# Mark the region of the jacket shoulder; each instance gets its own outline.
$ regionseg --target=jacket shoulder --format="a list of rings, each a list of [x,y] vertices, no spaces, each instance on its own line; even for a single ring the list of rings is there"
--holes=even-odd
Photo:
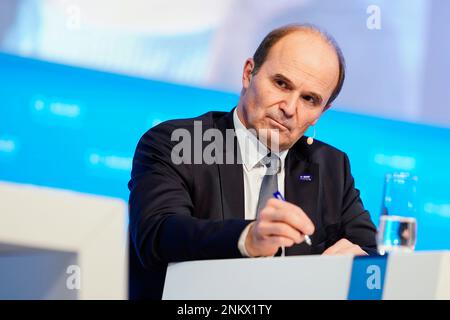
[[[346,158],[346,153],[343,151],[329,144],[316,139],[315,138],[312,145],[307,145],[307,137],[303,137],[295,144],[294,148],[295,152],[299,154],[308,160],[312,162],[316,162],[323,163],[324,161],[342,159]]]
[[[222,117],[227,114],[227,112],[211,111],[198,116],[191,118],[174,119],[165,121],[149,129],[147,132],[157,131],[161,131],[179,129],[189,129],[193,128],[194,122],[201,122],[203,127],[208,127],[213,126],[216,121]]]
[[[190,118],[174,119],[165,121],[158,124],[147,130],[141,137],[139,141],[138,145],[147,141],[153,141],[157,143],[167,144],[168,146],[172,145],[171,138],[172,135],[175,130],[186,130],[190,133],[194,133],[194,126],[196,122],[201,122],[202,131],[203,130],[213,127],[216,122],[221,118],[228,114],[227,112],[211,111],[196,117]]]
[[[311,152],[314,157],[315,153],[320,154],[325,154],[332,155],[337,157],[341,157],[345,156],[345,152],[341,150],[336,147],[324,142],[315,139],[313,145],[314,146],[311,151]]]

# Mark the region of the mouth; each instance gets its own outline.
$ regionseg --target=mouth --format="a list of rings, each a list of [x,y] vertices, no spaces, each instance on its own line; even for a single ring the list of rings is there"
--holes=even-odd
[[[267,118],[272,122],[270,123],[272,123],[279,128],[284,131],[289,131],[289,128],[287,126],[280,122],[268,116]]]

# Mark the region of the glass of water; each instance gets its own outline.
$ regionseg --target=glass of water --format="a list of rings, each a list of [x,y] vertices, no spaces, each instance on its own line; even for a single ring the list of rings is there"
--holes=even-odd
[[[379,253],[383,255],[387,253],[398,252],[411,252],[415,249],[417,234],[417,222],[415,217],[417,208],[417,176],[404,172],[399,173],[392,173],[386,174],[385,178],[382,207],[382,213],[380,220],[377,236],[377,244]]]

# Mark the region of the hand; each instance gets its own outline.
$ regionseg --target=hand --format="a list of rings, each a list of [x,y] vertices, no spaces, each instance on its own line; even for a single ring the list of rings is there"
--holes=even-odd
[[[251,257],[264,256],[273,256],[281,246],[287,247],[304,242],[304,234],[311,235],[314,231],[314,226],[312,222],[300,207],[290,203],[273,198],[268,200],[265,207],[261,211],[256,221],[251,223],[249,229],[246,239],[245,246],[247,251]]]
[[[359,255],[357,256],[364,255],[368,255],[366,252],[361,249],[361,247],[355,244],[344,238],[343,238],[330,247],[324,251],[322,255],[335,255],[346,254]]]

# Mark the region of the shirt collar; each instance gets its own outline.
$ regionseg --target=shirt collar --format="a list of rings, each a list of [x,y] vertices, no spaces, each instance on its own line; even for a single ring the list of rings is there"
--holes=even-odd
[[[247,171],[251,170],[260,163],[261,160],[268,154],[270,150],[262,143],[258,139],[251,131],[246,128],[239,118],[237,112],[237,108],[235,108],[233,115],[233,120],[237,138],[243,163]],[[284,165],[288,150],[283,151],[275,154],[279,156],[281,165],[281,170],[284,170]]]

